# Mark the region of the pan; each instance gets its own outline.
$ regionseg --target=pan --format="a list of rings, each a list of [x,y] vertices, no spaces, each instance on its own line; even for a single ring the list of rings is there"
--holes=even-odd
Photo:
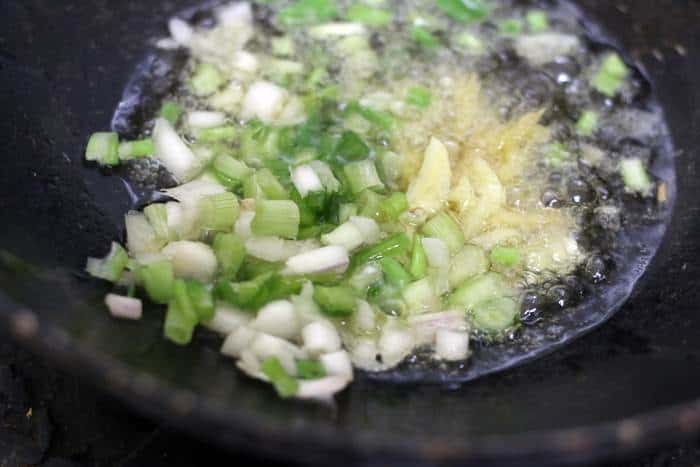
[[[608,322],[557,351],[504,372],[485,375],[473,381],[424,381],[416,377],[388,383],[364,375],[332,405],[282,402],[271,392],[237,374],[230,361],[219,356],[212,336],[200,335],[193,346],[182,350],[162,341],[158,316],[148,312],[144,323],[130,327],[110,320],[99,304],[107,289],[83,277],[84,258],[102,253],[103,246],[122,235],[124,213],[133,206],[136,193],[115,174],[101,173],[83,164],[81,151],[90,132],[108,127],[125,91],[133,82],[134,70],[149,63],[144,54],[154,38],[164,34],[163,20],[193,5],[191,1],[113,2],[94,0],[57,2],[26,0],[0,4],[0,133],[3,143],[0,176],[0,321],[18,341],[67,370],[127,402],[137,410],[224,447],[297,462],[348,465],[563,465],[626,455],[700,433],[700,349],[699,284],[700,225],[696,161],[700,147],[700,49],[700,10],[690,1],[576,1],[594,34],[608,38],[636,62],[650,83],[665,117],[676,174],[676,201],[657,253],[635,267],[642,276],[632,294]],[[151,72],[167,75],[168,69],[151,62]]]

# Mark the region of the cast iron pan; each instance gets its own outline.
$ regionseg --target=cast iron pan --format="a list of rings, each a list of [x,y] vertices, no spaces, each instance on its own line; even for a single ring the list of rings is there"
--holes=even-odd
[[[87,256],[101,254],[110,240],[121,238],[121,217],[134,201],[126,185],[117,177],[106,176],[83,164],[80,156],[88,134],[109,127],[112,115],[150,40],[164,34],[164,19],[193,4],[187,0],[136,2],[26,0],[0,3],[0,136],[1,145],[0,197],[0,318],[18,340],[65,368],[129,402],[132,406],[201,437],[234,449],[244,449],[283,459],[344,465],[402,465],[409,461],[426,465],[542,465],[582,462],[614,455],[619,456],[700,433],[700,318],[698,314],[700,269],[696,259],[700,251],[696,159],[700,143],[700,49],[700,12],[692,1],[606,1],[587,0],[577,2],[588,17],[618,43],[645,71],[664,111],[675,156],[678,194],[673,216],[660,249],[630,299],[605,326],[549,356],[502,373],[486,376],[466,384],[389,384],[362,377],[331,406],[283,402],[259,384],[237,375],[230,361],[218,356],[215,341],[203,334],[192,348],[179,349],[161,340],[158,314],[150,312],[144,323],[126,325],[109,319],[99,303],[107,288],[85,278],[80,271]]]

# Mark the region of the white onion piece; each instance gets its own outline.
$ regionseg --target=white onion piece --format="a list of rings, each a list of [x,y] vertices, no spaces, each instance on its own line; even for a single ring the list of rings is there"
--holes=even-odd
[[[364,243],[364,238],[362,232],[351,222],[346,222],[328,234],[322,235],[321,240],[325,245],[335,245],[344,247],[348,251],[352,251],[360,246]]]
[[[238,235],[244,240],[251,238],[253,234],[251,225],[253,220],[255,216],[255,213],[250,211],[245,211],[243,210],[234,225],[234,232]]]
[[[320,178],[312,167],[308,165],[302,165],[291,170],[291,178],[294,185],[302,198],[305,198],[309,193],[321,191],[323,190],[323,185]]]
[[[365,34],[367,31],[363,24],[352,22],[333,22],[329,23],[323,24],[310,28],[308,32],[310,36],[316,39],[323,39]]]
[[[208,322],[203,323],[205,327],[215,332],[224,336],[228,336],[240,327],[248,324],[251,321],[250,314],[229,306],[218,304],[213,318]]]
[[[257,81],[250,86],[244,98],[241,113],[241,117],[244,119],[258,118],[264,122],[269,123],[273,122],[284,105],[288,97],[288,93],[285,89],[270,82],[264,81]]]
[[[342,350],[332,353],[321,355],[319,359],[325,370],[327,375],[332,376],[340,376],[345,378],[349,381],[353,381],[353,366],[348,352]]]
[[[133,255],[138,255],[144,253],[157,253],[159,249],[163,246],[163,241],[159,239],[151,225],[144,214],[139,212],[132,211],[125,214],[125,224],[127,236],[127,245],[129,252]]]
[[[252,25],[253,19],[253,15],[251,5],[249,2],[235,2],[223,6],[217,9],[216,14],[218,23],[227,27]]]
[[[247,73],[252,74],[256,73],[259,68],[260,63],[257,57],[253,54],[244,50],[240,50],[235,53],[232,60],[232,67],[237,70]]]
[[[348,220],[352,223],[359,229],[363,236],[365,243],[369,245],[376,243],[381,239],[381,230],[377,222],[370,218],[359,216],[353,216]]]
[[[580,46],[580,42],[578,38],[573,35],[549,32],[535,34],[523,35],[518,36],[515,41],[515,49],[517,54],[529,61],[532,65],[539,66],[552,62],[557,58],[569,55],[575,52]]]
[[[197,129],[213,128],[215,127],[222,126],[226,121],[226,116],[223,112],[200,111],[193,111],[187,113],[186,120],[187,124],[190,128]]]
[[[296,366],[295,359],[306,358],[305,352],[288,341],[275,336],[263,333],[258,333],[250,345],[250,351],[261,361],[271,357],[277,357],[282,365],[288,373],[292,375],[296,374]]]
[[[181,19],[177,18],[171,18],[168,24],[169,31],[172,38],[178,45],[185,47],[189,45],[192,39],[194,32],[192,27],[188,23]]]
[[[309,354],[316,355],[326,353],[331,353],[340,350],[341,346],[341,339],[335,327],[331,324],[325,321],[317,321],[307,325],[302,329],[301,334],[303,343],[303,347]]]
[[[163,118],[157,118],[155,124],[153,132],[153,139],[155,147],[155,156],[170,172],[179,182],[186,182],[197,176],[203,167],[203,164],[189,147],[180,137],[169,122]]]
[[[298,335],[299,331],[299,323],[292,303],[286,300],[272,301],[259,310],[257,316],[251,325],[252,328],[271,335],[285,339],[291,339]]]
[[[349,258],[347,250],[341,246],[329,246],[296,255],[288,259],[286,263],[288,273],[296,274],[311,274],[335,271],[340,272],[344,272],[347,268],[349,264]]]
[[[376,317],[375,312],[371,305],[366,301],[358,298],[357,303],[357,308],[354,317],[355,324],[358,330],[367,332],[376,330]]]
[[[449,249],[445,242],[436,238],[422,238],[422,244],[424,249],[430,266],[439,269],[445,269],[449,267],[450,263],[450,254]]]
[[[181,278],[198,280],[202,282],[211,282],[216,274],[218,265],[216,256],[210,246],[200,242],[186,241],[179,241],[168,244],[161,252],[172,261],[175,276]]]
[[[469,355],[469,333],[462,331],[454,331],[447,329],[439,329],[436,334],[436,339],[435,350],[436,354],[440,359],[448,361],[458,361],[467,359]]]
[[[240,326],[230,334],[228,336],[224,341],[220,350],[221,354],[234,358],[239,358],[242,352],[248,348],[249,348],[252,343],[257,336],[258,332],[246,326]]]
[[[112,316],[116,318],[132,320],[139,320],[142,316],[142,303],[140,299],[113,294],[107,294],[105,298],[105,302]]]
[[[308,399],[327,400],[332,398],[332,396],[341,391],[351,382],[342,376],[329,376],[320,379],[300,381],[299,388],[295,397],[299,399]]]

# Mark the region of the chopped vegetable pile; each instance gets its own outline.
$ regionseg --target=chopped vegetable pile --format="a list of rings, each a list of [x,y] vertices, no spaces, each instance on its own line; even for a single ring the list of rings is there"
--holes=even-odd
[[[551,286],[597,258],[578,240],[585,227],[582,205],[616,214],[586,181],[584,172],[598,171],[636,197],[651,196],[656,182],[639,154],[610,155],[596,140],[634,89],[632,72],[616,52],[591,53],[577,23],[558,10],[547,11],[478,0],[392,1],[294,0],[260,4],[232,3],[214,9],[214,22],[204,27],[176,17],[169,21],[170,37],[158,42],[162,49],[183,49],[190,55],[177,92],[166,100],[138,140],[122,141],[116,132],[95,133],[88,142],[85,158],[103,165],[133,164],[150,157],[167,170],[175,183],[162,191],[167,200],[126,214],[126,245],[114,243],[105,259],[88,259],[87,272],[130,292],[109,294],[105,300],[114,317],[137,320],[142,314],[141,296],[164,307],[164,337],[180,346],[190,343],[199,325],[223,336],[221,353],[236,360],[241,371],[271,384],[281,397],[328,399],[353,380],[353,366],[370,372],[392,369],[418,349],[427,349],[436,360],[459,363],[470,358],[470,338],[488,342],[513,338],[531,304],[523,298],[534,288]],[[575,83],[577,108],[566,117],[554,116],[553,89]],[[507,74],[510,65],[542,79],[532,92],[517,87],[520,74]]]

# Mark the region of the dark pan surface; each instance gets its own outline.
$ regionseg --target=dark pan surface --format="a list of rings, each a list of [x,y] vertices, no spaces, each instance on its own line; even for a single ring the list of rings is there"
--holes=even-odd
[[[700,422],[698,288],[698,186],[695,162],[700,145],[699,50],[692,47],[700,39],[699,14],[691,1],[581,2],[646,68],[665,111],[676,150],[679,194],[675,216],[660,252],[631,299],[610,323],[555,355],[503,374],[487,377],[461,387],[387,385],[361,379],[331,407],[283,403],[261,385],[237,376],[230,362],[218,356],[215,348],[202,341],[192,349],[179,349],[160,340],[159,317],[151,312],[145,322],[130,327],[111,321],[97,305],[105,289],[76,275],[86,256],[103,254],[102,247],[120,234],[121,215],[132,203],[126,188],[117,177],[105,177],[80,163],[82,148],[88,133],[109,126],[111,115],[135,66],[142,60],[144,40],[164,33],[162,20],[191,3],[186,1],[152,2],[49,2],[31,0],[1,3],[0,52],[0,131],[4,166],[0,173],[0,246],[27,261],[19,263],[4,252],[0,261],[0,312],[18,338],[67,367],[122,396],[136,406],[204,437],[235,446],[306,460],[323,459],[327,453],[341,454],[348,465],[370,457],[382,466],[409,457],[438,462],[480,461],[479,466],[507,459],[519,465],[599,457],[620,446],[622,452],[698,431]]]

